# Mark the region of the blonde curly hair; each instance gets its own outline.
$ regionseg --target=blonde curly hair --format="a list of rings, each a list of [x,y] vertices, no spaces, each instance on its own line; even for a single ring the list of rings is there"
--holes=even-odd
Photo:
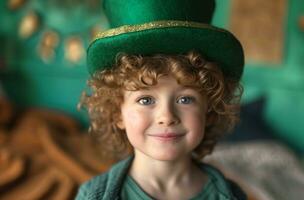
[[[132,152],[132,148],[126,136],[125,131],[116,126],[121,118],[121,112],[120,107],[123,101],[123,90],[137,90],[146,88],[156,84],[159,77],[165,75],[172,75],[181,85],[192,87],[207,96],[208,108],[207,118],[211,118],[212,123],[205,128],[205,136],[193,153],[195,158],[200,159],[206,155],[211,153],[218,139],[233,128],[239,119],[240,102],[240,98],[242,94],[242,87],[238,81],[232,80],[225,77],[216,63],[207,61],[204,57],[195,51],[191,51],[186,54],[178,55],[166,55],[160,54],[149,56],[119,54],[116,60],[116,64],[110,68],[103,71],[97,71],[88,82],[91,92],[83,92],[79,106],[87,108],[91,123],[88,131],[97,136],[101,140],[104,150],[109,153],[114,152],[117,154],[128,154]]]

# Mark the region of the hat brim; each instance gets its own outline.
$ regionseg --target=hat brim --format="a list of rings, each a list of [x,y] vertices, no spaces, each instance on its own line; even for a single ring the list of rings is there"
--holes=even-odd
[[[164,54],[179,54],[186,53],[191,50],[195,50],[205,56],[208,60],[217,62],[222,70],[225,76],[237,80],[239,80],[242,74],[244,65],[244,55],[242,47],[239,41],[228,31],[208,25],[203,27],[186,27],[180,26],[157,28],[152,28],[143,30],[127,32],[107,37],[96,38],[90,45],[87,51],[87,61],[89,73],[92,75],[95,71],[110,68],[115,62],[116,57],[118,53],[137,54],[143,55]]]

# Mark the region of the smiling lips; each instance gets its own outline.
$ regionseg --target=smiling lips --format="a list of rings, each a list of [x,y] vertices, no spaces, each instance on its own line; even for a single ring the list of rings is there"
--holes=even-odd
[[[159,133],[161,134],[157,134],[149,135],[155,138],[156,139],[163,141],[170,141],[179,139],[184,136],[184,134],[168,133]]]

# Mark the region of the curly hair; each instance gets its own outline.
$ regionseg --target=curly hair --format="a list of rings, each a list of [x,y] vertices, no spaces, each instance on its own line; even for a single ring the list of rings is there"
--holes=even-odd
[[[104,150],[109,153],[124,154],[128,154],[132,152],[132,148],[126,136],[125,131],[116,126],[121,117],[121,112],[120,107],[123,102],[123,90],[129,90],[133,91],[146,88],[157,84],[158,78],[165,75],[172,75],[180,85],[191,87],[203,94],[207,96],[208,111],[207,116],[212,122],[205,127],[205,136],[193,153],[194,158],[201,159],[206,155],[211,153],[218,139],[233,128],[239,119],[240,101],[242,93],[242,87],[238,81],[225,77],[216,63],[207,61],[204,57],[195,51],[191,51],[186,54],[176,55],[168,55],[160,54],[149,56],[119,54],[116,59],[116,63],[110,68],[103,71],[97,71],[87,83],[91,89],[90,93],[83,92],[79,106],[87,108],[91,123],[90,125],[89,132],[97,136],[102,141]]]

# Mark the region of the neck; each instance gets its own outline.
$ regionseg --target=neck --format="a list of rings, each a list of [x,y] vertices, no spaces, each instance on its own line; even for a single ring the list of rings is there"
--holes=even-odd
[[[130,170],[130,174],[140,185],[144,184],[159,190],[165,191],[171,188],[181,184],[186,184],[190,182],[194,177],[196,172],[197,174],[197,168],[192,161],[191,155],[186,155],[183,157],[172,161],[168,161],[156,160],[140,152],[135,151],[135,156],[132,164]]]

